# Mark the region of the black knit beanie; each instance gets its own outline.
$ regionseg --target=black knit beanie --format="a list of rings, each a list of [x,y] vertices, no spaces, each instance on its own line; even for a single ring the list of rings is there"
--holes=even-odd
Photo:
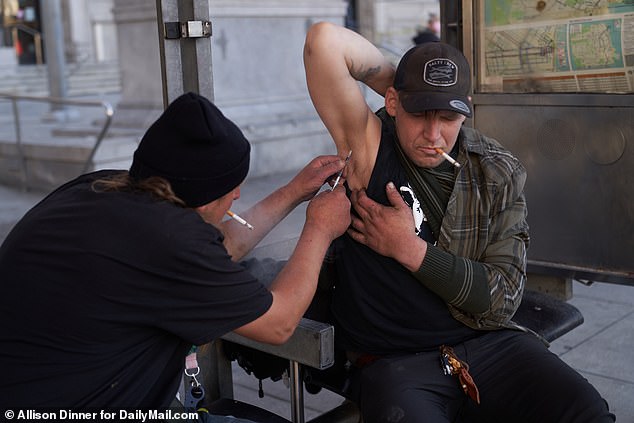
[[[130,170],[131,178],[142,179],[153,176],[160,176],[169,181],[175,194],[186,203],[187,207],[198,207],[221,197],[237,187],[245,179],[249,169],[250,145],[240,129],[231,121],[225,117],[219,109],[207,99],[195,93],[186,93],[174,100],[151,126],[144,135],[135,153]]]

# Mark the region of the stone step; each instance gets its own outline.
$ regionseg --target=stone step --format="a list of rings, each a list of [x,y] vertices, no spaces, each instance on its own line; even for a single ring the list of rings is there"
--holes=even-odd
[[[97,126],[79,125],[80,126],[72,127],[67,126],[65,127],[55,128],[51,130],[51,136],[58,138],[96,137],[100,134],[102,129],[101,126]],[[112,128],[111,126],[105,135],[105,138],[124,137],[140,137],[140,131],[126,128]]]
[[[69,96],[74,96],[120,92],[121,88],[120,70],[117,62],[105,62],[101,63],[87,63],[68,65],[66,71]],[[45,65],[32,65],[10,66],[0,66],[0,92],[7,92],[15,94],[45,96],[49,95],[47,69]]]
[[[47,189],[58,185],[80,174],[96,138],[100,132],[104,117],[101,111],[78,110],[81,122],[45,124],[41,121],[50,106],[45,103],[32,103],[24,102],[21,106],[21,137],[25,152],[26,173],[15,146],[15,131],[8,103],[2,107],[10,113],[0,119],[0,140],[5,140],[5,146],[0,151],[0,183],[20,186],[26,180],[30,188]],[[335,153],[334,146],[326,129],[314,110],[308,98],[259,99],[257,111],[249,104],[220,104],[221,108],[227,111],[227,115],[241,128],[252,145],[251,164],[249,177],[258,177],[282,172],[295,171],[304,166],[315,156]],[[115,112],[113,121],[98,153],[109,145],[111,140],[129,139],[128,148],[124,154],[101,161],[98,154],[94,168],[128,168],[135,146],[147,128],[121,126],[129,112],[125,109],[117,110],[116,94],[105,96],[113,98]],[[71,93],[80,90],[81,84],[86,84],[87,94],[94,94],[97,89],[107,90],[108,84],[100,85],[99,76],[88,77],[83,73],[70,77]],[[44,68],[29,70],[31,81],[40,81],[37,86],[32,82],[26,95],[46,96],[45,78],[40,78]],[[97,68],[85,66],[84,71]]]
[[[101,130],[101,125],[92,124],[98,117],[98,113],[90,114],[86,109],[80,112],[81,121],[75,122],[45,124],[38,118],[39,114],[34,111],[34,115],[23,122],[21,145],[24,156],[24,166],[13,134],[10,129],[11,124],[5,116],[6,132],[0,131],[0,183],[19,186],[26,182],[28,189],[49,189],[81,174],[92,149]],[[294,171],[304,166],[315,156],[334,153],[334,147],[323,124],[314,114],[289,114],[275,121],[257,120],[248,124],[237,121],[252,144],[251,162],[249,177],[258,177],[283,172]],[[111,126],[97,151],[93,165],[88,169],[119,168],[129,168],[133,152],[145,131],[141,129],[121,128]],[[118,113],[115,108],[115,120]]]
[[[101,73],[109,71],[118,72],[118,61],[108,61],[106,62],[88,62],[68,64],[66,66],[66,75],[68,76],[80,73]],[[47,67],[45,64],[41,65],[18,65],[3,61],[0,65],[0,69],[13,69],[19,71],[20,74],[26,77],[34,76],[46,75],[47,71]],[[0,47],[0,53],[2,50]]]
[[[28,137],[22,141],[22,149],[24,156],[24,163],[20,158],[19,151],[14,140],[0,140],[0,183],[17,186],[25,184],[31,189],[49,189],[77,176],[84,171],[86,162],[101,128],[85,124],[69,128],[59,127],[48,129],[51,135],[49,139],[40,139],[35,141]],[[324,154],[334,154],[334,148],[325,129],[320,121],[307,117],[303,120],[294,119],[260,127],[255,126],[244,132],[252,144],[251,162],[249,177],[259,177],[277,173],[297,170],[307,164],[313,157]],[[89,170],[109,168],[129,168],[134,151],[144,132],[115,128],[111,128],[96,152],[93,165],[89,166]]]
[[[94,136],[93,137],[74,138],[72,143],[65,139],[65,145],[22,143],[23,158],[21,158],[16,144],[12,142],[0,141],[0,183],[13,186],[21,186],[28,189],[41,190],[49,190],[88,171],[103,169],[126,169],[130,167],[132,155],[138,144],[138,137],[113,137],[104,139],[97,150],[92,163],[87,166],[86,162],[95,144]]]
[[[335,154],[334,145],[324,125],[315,114],[300,114],[273,121],[249,124],[244,126],[237,122],[252,145],[250,175],[256,177],[295,170],[303,167],[314,157],[325,154]]]
[[[13,47],[0,47],[0,64],[12,66],[17,66],[17,61]]]

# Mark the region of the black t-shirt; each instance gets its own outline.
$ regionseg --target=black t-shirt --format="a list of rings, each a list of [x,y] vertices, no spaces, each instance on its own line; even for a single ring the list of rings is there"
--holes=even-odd
[[[444,301],[415,278],[412,273],[393,259],[380,255],[345,234],[336,240],[338,281],[334,292],[332,308],[336,322],[337,340],[341,347],[347,350],[363,353],[385,355],[434,349],[443,344],[453,345],[474,336],[476,332],[454,319]],[[434,239],[418,199],[408,182],[406,173],[399,160],[392,141],[384,133],[370,181],[367,188],[367,196],[384,205],[390,204],[385,191],[386,184],[392,180],[405,200],[412,208],[416,227],[414,229],[420,237],[433,244]]]
[[[222,243],[223,238],[217,228],[204,222],[196,212],[157,200],[148,195],[117,192],[94,192],[90,187],[94,178],[105,176],[109,172],[97,172],[79,178],[58,189],[27,213],[15,227],[0,248],[0,407],[161,408],[169,405],[177,390],[186,354],[192,345],[204,344],[261,316],[272,304],[271,293],[240,265],[232,261]]]

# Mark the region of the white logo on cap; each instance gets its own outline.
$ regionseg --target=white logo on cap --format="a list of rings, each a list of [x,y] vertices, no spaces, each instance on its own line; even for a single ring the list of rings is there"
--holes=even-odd
[[[470,109],[468,105],[466,105],[463,101],[457,100],[452,100],[448,103],[454,108],[457,109],[466,113],[470,113]]]
[[[426,63],[424,67],[423,76],[424,81],[430,85],[444,87],[455,85],[457,83],[458,67],[452,60],[441,58],[443,59],[434,59]]]

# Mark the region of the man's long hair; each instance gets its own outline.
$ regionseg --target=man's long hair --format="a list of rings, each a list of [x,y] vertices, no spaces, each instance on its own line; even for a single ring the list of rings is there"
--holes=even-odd
[[[186,207],[185,202],[178,197],[173,191],[169,182],[162,177],[154,176],[138,180],[131,177],[127,171],[126,171],[95,180],[92,184],[92,189],[96,192],[117,192],[148,193],[159,200],[163,200],[182,207]]]

